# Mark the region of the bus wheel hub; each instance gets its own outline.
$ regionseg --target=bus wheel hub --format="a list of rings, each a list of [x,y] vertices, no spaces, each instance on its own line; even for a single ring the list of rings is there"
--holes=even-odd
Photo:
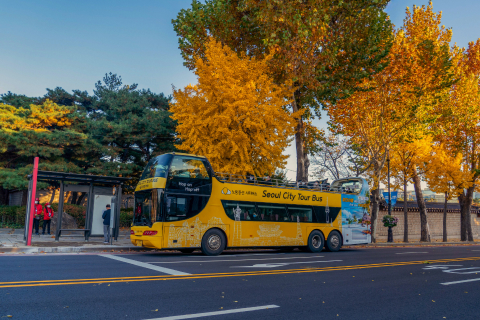
[[[312,244],[314,248],[319,248],[321,243],[321,240],[319,235],[315,235],[312,239]]]
[[[339,245],[340,241],[338,237],[337,236],[333,236],[331,240],[332,245],[335,247],[337,247]]]
[[[213,250],[217,250],[220,248],[221,244],[221,240],[219,236],[217,235],[211,235],[208,239],[208,244],[209,248]]]

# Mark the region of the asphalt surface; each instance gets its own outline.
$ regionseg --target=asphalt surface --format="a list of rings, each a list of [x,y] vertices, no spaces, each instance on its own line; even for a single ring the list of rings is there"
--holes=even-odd
[[[336,253],[324,252],[317,254],[268,250],[228,251],[217,257],[207,257],[198,252],[188,255],[175,252],[162,253],[100,254],[64,254],[0,255],[0,318],[10,315],[15,319],[204,319],[480,319],[480,245],[471,246],[384,248],[366,248],[346,249]]]

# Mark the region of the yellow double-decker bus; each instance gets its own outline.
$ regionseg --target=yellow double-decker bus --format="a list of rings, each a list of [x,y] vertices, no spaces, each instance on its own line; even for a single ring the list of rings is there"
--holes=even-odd
[[[309,252],[320,252],[324,248],[329,251],[338,251],[343,244],[365,244],[370,242],[368,187],[367,182],[361,178],[351,178],[336,180],[331,185],[286,183],[253,177],[246,177],[215,173],[206,157],[177,153],[167,153],[150,160],[135,190],[134,217],[131,230],[131,240],[133,245],[161,249],[174,249],[188,254],[199,248],[205,255],[219,255],[225,248],[254,247],[298,247]]]

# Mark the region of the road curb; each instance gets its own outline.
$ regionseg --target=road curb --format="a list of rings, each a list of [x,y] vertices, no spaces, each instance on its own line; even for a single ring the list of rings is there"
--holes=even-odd
[[[106,251],[110,252],[115,251],[148,251],[153,250],[148,248],[131,246],[110,246],[107,245],[103,246],[98,246],[76,247],[0,247],[0,253],[71,253],[94,252],[101,252]]]
[[[374,243],[363,245],[366,247],[398,247],[427,246],[436,246],[457,245],[480,245],[480,242],[472,241],[465,241],[463,242],[420,242],[398,243]],[[356,246],[352,246],[350,247],[354,247]]]

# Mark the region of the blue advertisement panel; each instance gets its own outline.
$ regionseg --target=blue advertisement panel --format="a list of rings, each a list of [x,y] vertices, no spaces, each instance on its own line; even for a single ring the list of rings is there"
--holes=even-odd
[[[342,194],[342,231],[344,239],[343,240],[344,245],[370,243],[371,241],[371,234],[370,223],[371,221],[369,211],[369,198],[367,192],[363,192],[357,195],[355,194]],[[368,191],[368,185],[363,189]]]
[[[392,204],[391,202],[392,207],[394,207],[397,201],[397,197],[398,193],[397,191],[392,191],[394,192],[390,192],[392,197]],[[388,192],[383,192],[383,195],[387,203],[388,206],[389,197]]]

